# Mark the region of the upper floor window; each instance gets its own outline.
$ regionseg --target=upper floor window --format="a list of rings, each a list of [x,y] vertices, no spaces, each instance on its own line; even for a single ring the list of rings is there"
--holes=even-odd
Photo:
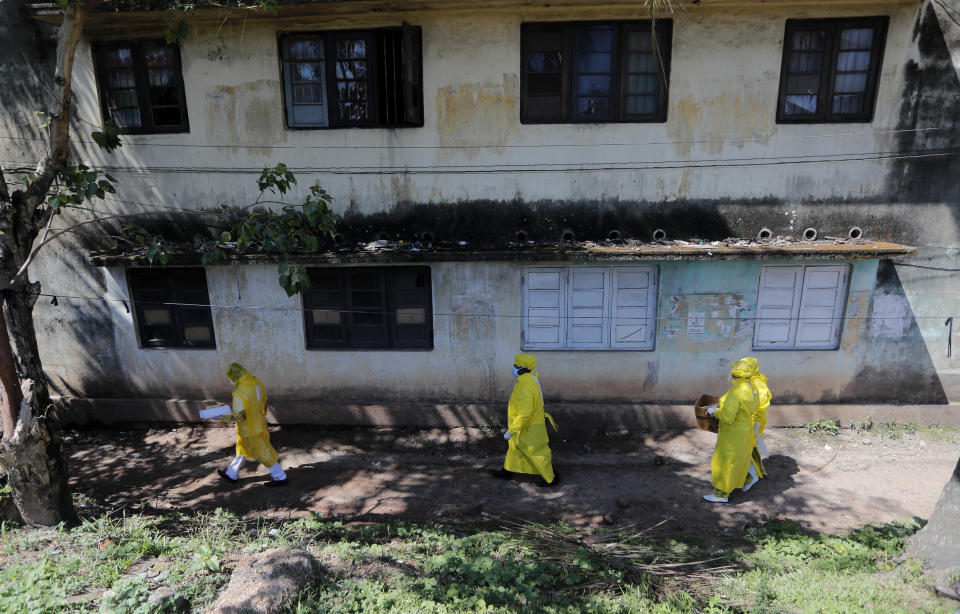
[[[287,126],[295,128],[340,127],[423,126],[423,108],[420,28],[405,24],[401,28],[371,30],[293,34],[280,36],[281,61]]]
[[[128,273],[129,284],[141,343],[142,347],[184,348],[215,348],[214,332],[205,272],[204,268],[152,268],[148,269],[131,269]]]
[[[187,113],[178,47],[158,40],[134,41],[95,43],[93,49],[99,82],[101,107],[104,118],[117,124],[123,133],[188,132]]]
[[[530,123],[662,122],[666,120],[667,95],[669,76],[672,20],[658,20],[654,29],[649,21],[562,23],[524,23],[521,32],[522,59],[521,74],[521,122]]]
[[[654,346],[657,299],[657,268],[653,266],[573,266],[569,267],[529,267],[524,270],[522,279],[523,323],[521,346],[525,349],[626,349],[651,350]]]
[[[777,117],[778,123],[868,122],[872,120],[888,21],[888,17],[870,17],[821,20],[788,20],[786,26]]]
[[[388,268],[357,267],[353,268],[315,268],[309,270],[310,288],[303,292],[307,345],[307,349],[363,348],[368,349],[431,349],[433,345],[432,301],[430,271],[429,267],[392,267]]]
[[[845,265],[809,265],[805,266],[762,266],[758,295],[758,304],[754,330],[753,349],[836,349],[838,345],[846,300],[849,267]]]

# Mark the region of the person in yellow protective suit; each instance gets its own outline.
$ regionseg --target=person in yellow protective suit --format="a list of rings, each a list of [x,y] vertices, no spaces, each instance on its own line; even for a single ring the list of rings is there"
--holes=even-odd
[[[258,462],[268,469],[272,479],[266,486],[279,486],[287,483],[287,476],[278,461],[278,455],[270,441],[265,419],[267,395],[262,383],[238,363],[230,363],[226,374],[234,385],[233,392],[232,413],[224,419],[236,422],[237,437],[236,456],[225,470],[218,470],[218,474],[224,479],[233,483],[237,482],[239,471],[247,461]]]
[[[725,394],[721,397],[716,410],[708,411],[719,419],[719,427],[716,446],[711,464],[712,480],[715,492],[703,497],[710,502],[727,502],[730,492],[736,488],[748,490],[756,483],[757,478],[747,482],[755,439],[752,418],[758,408],[758,399],[756,391],[749,378],[752,373],[750,366],[744,359],[735,362],[731,368],[732,384]]]
[[[507,421],[508,430],[503,434],[508,443],[508,449],[502,470],[492,472],[497,477],[508,479],[515,473],[534,474],[542,477],[546,486],[554,486],[559,482],[552,466],[552,458],[546,426],[546,420],[550,421],[556,431],[556,424],[551,415],[544,412],[543,396],[536,369],[536,359],[533,355],[520,353],[515,356],[513,371],[516,383],[509,399]]]
[[[767,421],[767,412],[772,399],[772,394],[767,384],[767,377],[759,371],[758,359],[751,357],[744,358],[750,372],[749,380],[756,391],[758,399],[758,407],[752,418],[754,431],[755,443],[752,454],[752,467],[756,472],[751,471],[751,475],[760,478],[767,476],[761,460],[769,454],[764,437],[764,431]]]

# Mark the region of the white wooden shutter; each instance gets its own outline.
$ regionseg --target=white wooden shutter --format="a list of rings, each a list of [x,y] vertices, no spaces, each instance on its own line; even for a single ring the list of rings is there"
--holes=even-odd
[[[567,348],[608,348],[609,330],[609,321],[607,308],[610,285],[610,267],[569,267],[567,306]]]
[[[656,267],[613,267],[612,315],[612,329],[611,348],[653,349],[656,327],[657,283],[656,275],[657,271]]]
[[[799,297],[802,284],[803,267],[799,266],[784,267],[780,266],[764,266],[761,270],[757,304],[753,347],[760,348],[792,347],[794,341],[800,301]]]
[[[562,319],[564,313],[565,285],[565,268],[528,268],[524,270],[523,296],[523,340],[522,347],[526,349],[562,349],[564,341]]]
[[[845,303],[848,272],[848,267],[843,265],[831,266],[806,266],[804,272],[795,347],[799,348],[830,349],[836,348],[838,343]]]

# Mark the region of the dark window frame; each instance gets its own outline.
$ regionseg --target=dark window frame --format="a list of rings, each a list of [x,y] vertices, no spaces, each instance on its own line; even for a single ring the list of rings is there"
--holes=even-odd
[[[416,128],[424,126],[422,27],[404,23],[400,26],[349,30],[293,31],[278,33],[278,58],[285,127],[290,130],[324,130],[348,128]],[[326,114],[326,125],[298,123],[291,116],[292,101],[288,89],[286,63],[292,61],[286,57],[284,42],[291,39],[321,40],[324,50],[324,62],[323,103]],[[345,119],[338,117],[335,111],[340,100],[336,70],[336,41],[363,39],[366,43],[366,59],[367,117],[362,119]],[[392,88],[392,95],[403,97],[391,105],[387,100],[388,93]],[[386,58],[388,51],[394,54],[390,60]]]
[[[631,30],[650,31],[653,24],[650,20],[581,21],[571,22],[530,22],[521,24],[521,80],[520,113],[521,124],[665,123],[667,118],[672,49],[673,21],[668,18],[655,21],[655,46],[652,54],[656,61],[655,69],[658,78],[657,107],[656,112],[644,114],[629,114],[626,109],[628,95],[625,90],[628,78],[628,54],[626,33]],[[578,71],[574,46],[578,31],[588,28],[599,28],[610,27],[613,31],[613,64],[607,73],[614,77],[611,84],[611,119],[578,119],[573,83]],[[553,116],[533,116],[530,107],[530,92],[531,74],[528,61],[528,51],[550,51],[546,49],[532,49],[534,34],[551,34],[560,35],[561,45],[559,49],[560,103],[559,112]]]
[[[216,349],[216,340],[205,268],[201,267],[169,268],[135,268],[127,270],[127,282],[134,313],[136,329],[140,346],[144,349]],[[152,307],[164,307],[169,310],[170,334],[167,338],[151,338],[149,327],[163,325],[150,325],[144,311]],[[196,342],[186,339],[184,329],[188,326],[206,326],[209,330],[209,342]],[[201,306],[193,307],[168,303],[183,303]],[[165,290],[167,296],[158,296]],[[202,294],[206,300],[197,300]],[[194,286],[185,285],[194,282]],[[152,282],[152,287],[145,287]]]
[[[825,19],[788,19],[785,25],[778,100],[776,110],[776,124],[828,123],[868,123],[873,121],[889,22],[889,16],[871,16]],[[841,29],[852,27],[875,28],[870,53],[870,64],[867,70],[867,82],[864,91],[864,110],[860,113],[833,113],[830,109],[833,103],[834,83],[837,72],[837,57],[840,51],[839,44]],[[820,70],[820,84],[817,113],[806,115],[784,113],[784,105],[787,94],[790,60],[793,53],[791,39],[794,32],[825,29],[826,34]]]
[[[131,47],[134,63],[135,87],[141,119],[141,127],[120,127],[120,134],[158,134],[189,133],[189,122],[181,58],[179,45],[166,43],[163,39],[124,39],[97,41],[91,45],[101,113],[104,121],[114,121],[109,106],[108,90],[115,89],[107,86],[109,82],[104,72],[109,69],[104,65],[103,53],[113,49]],[[177,81],[178,105],[182,120],[179,126],[154,126],[153,121],[152,105],[149,93],[149,79],[142,49],[149,46],[158,46],[167,47],[173,50],[176,63],[175,69]]]
[[[429,351],[433,349],[433,292],[430,267],[309,267],[308,272],[312,286],[302,293],[306,349],[313,351],[347,350],[352,351],[375,350],[406,351]],[[371,294],[371,288],[354,288],[352,276],[378,274],[379,304],[355,305],[354,292]],[[317,327],[327,327],[330,333],[338,332],[337,339],[320,337],[314,327],[313,310],[340,310],[339,324],[316,324]],[[424,320],[422,324],[397,324],[397,310],[406,308],[424,309]],[[411,274],[423,277],[423,287],[401,288],[398,277]],[[377,328],[381,329],[382,340],[361,339],[357,332],[362,329],[368,332]],[[381,323],[362,323],[363,311],[384,314]],[[405,340],[400,338],[404,333],[415,334],[413,329],[402,330],[404,326],[423,327],[419,337]],[[420,303],[401,299],[401,293],[423,295]],[[336,281],[335,290],[320,283],[321,277]],[[323,300],[321,294],[328,294],[328,300]]]

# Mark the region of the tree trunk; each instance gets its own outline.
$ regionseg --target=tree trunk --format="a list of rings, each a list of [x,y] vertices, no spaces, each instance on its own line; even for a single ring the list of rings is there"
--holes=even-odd
[[[13,501],[25,524],[50,526],[64,521],[71,525],[77,521],[66,479],[66,473],[58,440],[46,425],[44,415],[36,410],[38,406],[33,382],[29,379],[24,381],[21,391],[23,398],[14,434],[11,438],[0,441],[0,467],[6,474],[7,481],[12,488]]]
[[[954,472],[945,486],[928,522],[911,540],[911,551],[926,561],[937,581],[937,590],[949,597],[960,600],[960,527],[960,458]]]

